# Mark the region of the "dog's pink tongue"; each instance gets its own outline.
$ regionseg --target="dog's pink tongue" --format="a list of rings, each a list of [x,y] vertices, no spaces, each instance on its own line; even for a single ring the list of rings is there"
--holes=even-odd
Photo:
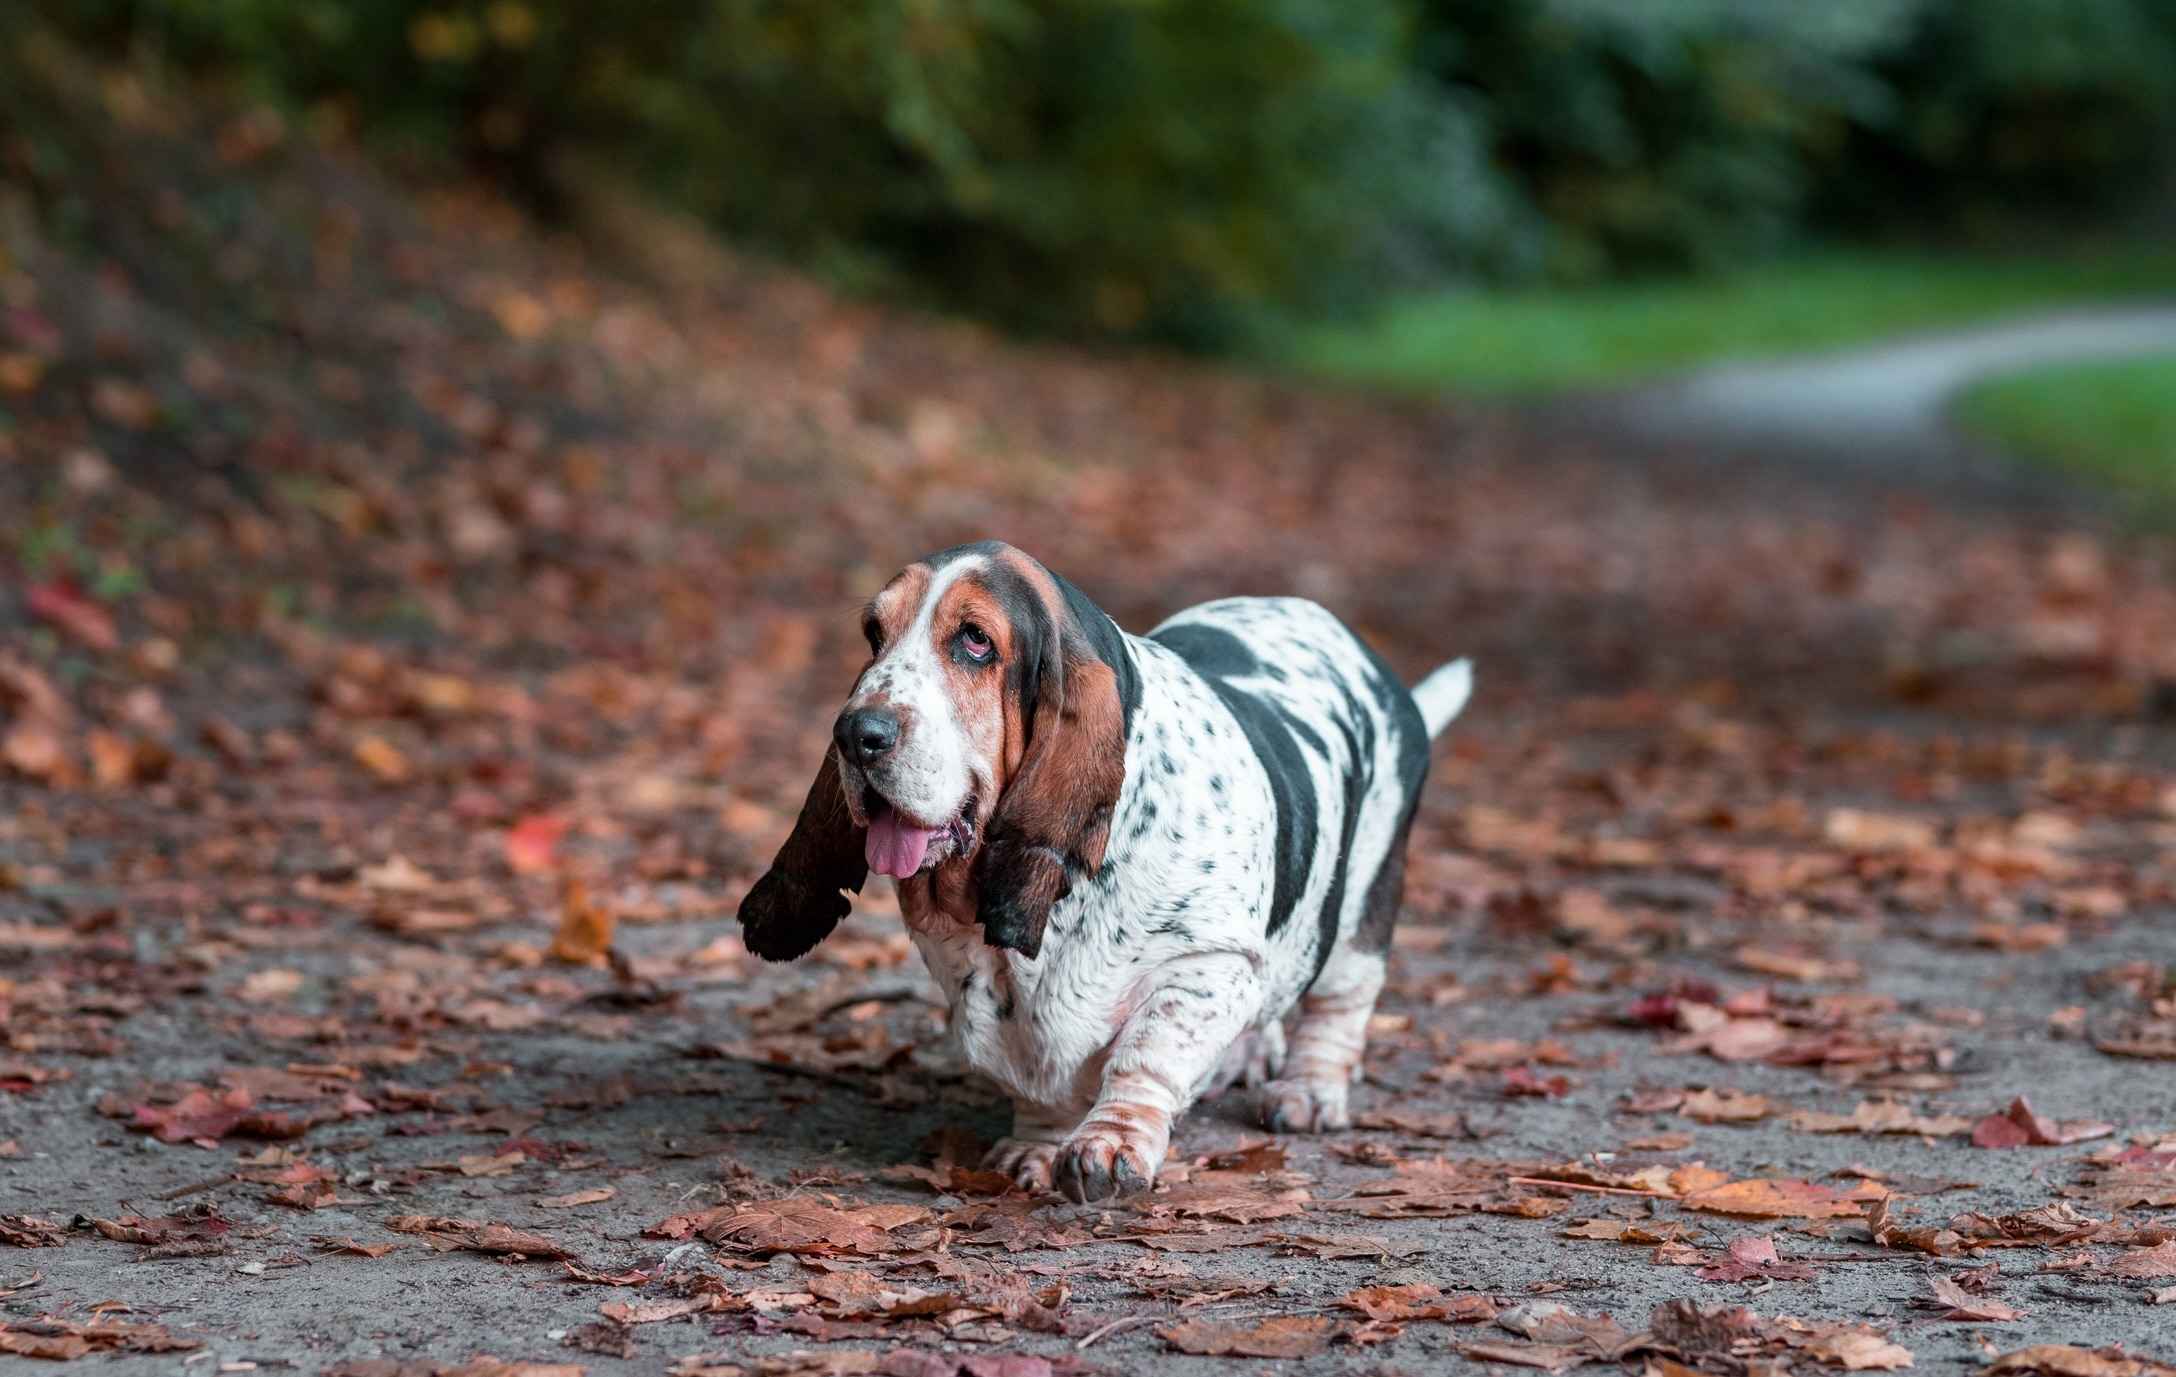
[[[920,869],[930,840],[938,829],[925,829],[907,823],[897,809],[885,805],[869,818],[864,857],[872,870],[897,878],[911,877]]]

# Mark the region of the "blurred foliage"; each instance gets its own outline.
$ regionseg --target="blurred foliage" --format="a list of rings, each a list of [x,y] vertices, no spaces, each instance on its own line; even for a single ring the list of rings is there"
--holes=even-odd
[[[2022,223],[2042,228],[2091,229],[2139,208],[2167,213],[2176,158],[2176,0],[1919,0],[1906,40],[1886,50],[1871,71],[1896,94],[1886,111],[1853,124],[1845,141],[1825,158],[1818,214],[1825,223],[1852,230],[1916,229],[1986,238],[2011,233]]]
[[[1484,113],[1490,165],[1518,191],[1523,233],[1501,245],[1500,271],[1579,278],[1614,270],[1713,266],[1779,246],[1792,236],[1816,149],[1839,138],[1849,121],[1879,119],[1888,95],[1868,63],[1902,38],[1912,15],[1907,0],[1651,0],[1423,0],[1415,53],[1418,66],[1446,91]]]
[[[1213,342],[1266,310],[1321,314],[1354,310],[1387,284],[1469,277],[1571,279],[1738,262],[1828,226],[1864,233],[2015,229],[2141,199],[2176,112],[2176,0],[1366,0],[487,0],[31,0],[44,24],[111,57],[167,66],[351,131],[392,156],[492,169],[546,204],[588,168],[623,177],[850,286],[981,312],[1025,328]]]

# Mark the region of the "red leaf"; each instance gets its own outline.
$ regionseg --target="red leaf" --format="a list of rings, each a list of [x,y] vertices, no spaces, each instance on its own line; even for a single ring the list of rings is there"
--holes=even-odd
[[[563,819],[549,814],[534,814],[521,818],[508,832],[505,844],[505,856],[510,867],[518,874],[545,873],[554,867],[556,848],[564,833],[566,824]]]
[[[85,598],[64,582],[53,581],[26,586],[23,595],[26,608],[32,615],[50,623],[71,639],[96,650],[109,651],[118,647],[118,631],[110,614],[103,608]]]
[[[2114,1132],[2114,1125],[2090,1120],[2055,1122],[2035,1112],[2026,1097],[2018,1096],[2005,1110],[1984,1119],[1973,1129],[1972,1142],[1975,1147],[2000,1150],[2028,1145],[2041,1146],[2065,1145],[2107,1136]]]

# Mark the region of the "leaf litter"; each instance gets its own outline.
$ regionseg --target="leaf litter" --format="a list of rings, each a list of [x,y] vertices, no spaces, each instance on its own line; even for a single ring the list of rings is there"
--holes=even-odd
[[[181,106],[167,122],[100,124],[111,235],[93,261],[61,242],[9,239],[3,349],[37,363],[1,437],[0,762],[0,1096],[81,1130],[67,1149],[32,1115],[8,1163],[99,1181],[102,1204],[0,1215],[0,1244],[23,1249],[125,1245],[169,1266],[215,1268],[259,1238],[356,1270],[555,1260],[554,1282],[609,1288],[594,1341],[616,1352],[662,1332],[912,1347],[691,1354],[688,1371],[1026,1377],[1074,1370],[1056,1349],[1146,1312],[1099,1346],[1402,1352],[1400,1327],[1457,1324],[1460,1343],[1545,1369],[1613,1358],[1737,1375],[1763,1363],[1881,1371],[1910,1361],[1896,1340],[1861,1325],[1665,1306],[1639,1335],[1564,1305],[1415,1278],[1463,1218],[1497,1241],[1711,1272],[1713,1286],[1792,1281],[1808,1236],[1867,1257],[2035,1256],[2082,1276],[2162,1281],[2170,1241],[2123,1212],[2176,1209],[2176,1151],[2003,1100],[2007,996],[1978,1009],[1882,994],[1899,942],[2005,977],[2045,951],[2079,952],[2171,898],[2159,861],[2176,776],[2145,749],[2080,754],[2077,723],[2153,733],[2176,613],[2167,573],[2092,529],[2050,528],[2042,514],[1667,480],[1476,419],[1154,362],[1073,357],[936,328],[771,279],[665,293],[532,232],[474,188],[410,204],[320,148],[250,169],[206,161],[211,131]],[[905,558],[995,529],[1012,532],[1136,628],[1202,596],[1313,589],[1406,671],[1474,647],[1497,688],[1438,755],[1350,1134],[1204,1151],[1198,1123],[1156,1194],[1095,1213],[1023,1194],[962,1141],[922,1162],[880,1134],[767,1175],[720,1160],[728,1136],[795,1142],[826,1097],[999,1133],[987,1091],[943,1056],[942,1000],[920,987],[909,938],[879,893],[798,972],[758,971],[723,920],[791,823],[826,708],[859,659],[847,606]],[[1785,1177],[1738,1146],[1781,1127],[1942,1154],[1914,1171],[1962,1173],[1961,1149],[2065,1146],[1999,1178],[2000,1203],[1931,1210],[1937,1177]],[[2044,1031],[2063,1053],[2136,1062],[2176,1056],[2176,990],[2166,964],[2134,959],[2070,988]],[[153,207],[215,201],[270,245],[249,286],[278,309],[205,313],[171,287]],[[148,1325],[9,1319],[4,1342],[80,1352],[162,1342]],[[382,1359],[381,1377],[549,1373],[564,1365],[484,1358]],[[2150,1361],[2050,1348],[2001,1370],[2135,1377]],[[1990,1325],[2004,1305],[1953,1274],[1928,1285],[1939,1312]],[[166,1170],[152,1194],[217,1200],[227,1213],[122,1196],[120,1151]],[[1591,1110],[1593,1140],[1487,1151]],[[303,188],[343,229],[299,231],[271,207]],[[240,1140],[286,1154],[199,1167]],[[187,443],[152,416],[188,399]]]

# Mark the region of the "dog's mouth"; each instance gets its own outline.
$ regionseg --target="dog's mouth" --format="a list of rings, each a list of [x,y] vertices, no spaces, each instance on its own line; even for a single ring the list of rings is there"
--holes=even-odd
[[[954,816],[941,825],[930,827],[918,824],[871,788],[865,799],[866,829],[865,858],[871,870],[900,879],[911,877],[926,867],[969,851],[975,835],[974,800],[971,795]]]

